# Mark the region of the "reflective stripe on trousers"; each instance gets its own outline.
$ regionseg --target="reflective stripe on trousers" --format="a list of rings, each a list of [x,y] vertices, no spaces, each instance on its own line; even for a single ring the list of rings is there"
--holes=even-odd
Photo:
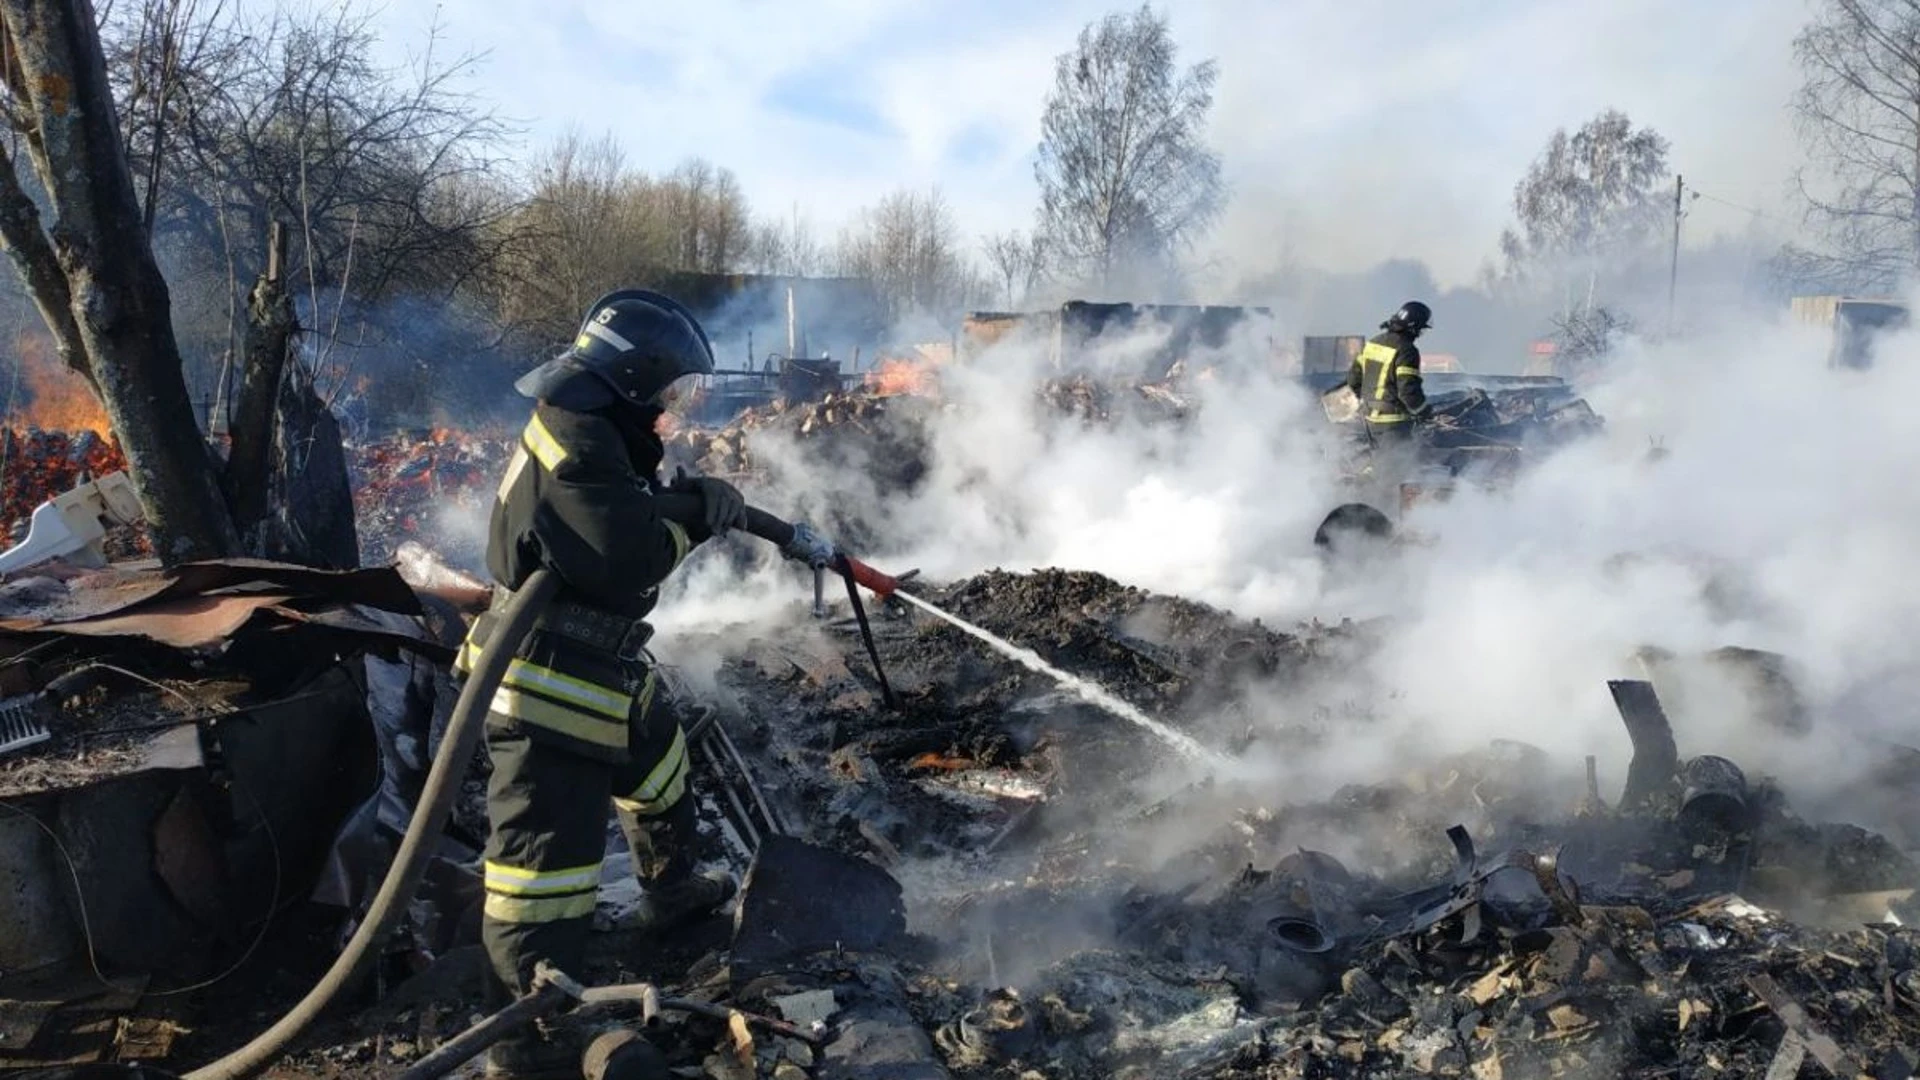
[[[636,788],[625,796],[616,797],[615,802],[623,809],[643,817],[653,817],[664,813],[684,796],[689,763],[685,732],[676,724],[674,737],[667,752]]]
[[[483,911],[487,917],[503,922],[520,923],[546,923],[591,915],[594,910],[601,869],[601,863],[546,871],[513,866],[488,859],[484,865],[486,896]]]

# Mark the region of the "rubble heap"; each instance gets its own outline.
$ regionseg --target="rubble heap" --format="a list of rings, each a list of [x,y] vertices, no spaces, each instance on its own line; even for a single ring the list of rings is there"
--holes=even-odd
[[[1910,856],[1862,828],[1801,822],[1770,782],[1741,780],[1743,814],[1730,824],[1692,813],[1679,768],[1642,804],[1609,807],[1593,787],[1561,786],[1545,754],[1517,743],[1434,763],[1395,782],[1345,788],[1322,801],[1288,803],[1276,791],[1192,789],[1143,803],[1170,761],[1166,748],[944,625],[904,617],[881,621],[880,650],[902,710],[875,711],[877,686],[852,639],[758,641],[722,670],[723,714],[756,763],[769,796],[804,834],[895,869],[907,883],[912,924],[933,938],[881,974],[843,958],[841,994],[888,983],[925,1033],[924,1064],[961,1077],[1760,1076],[1783,1054],[1841,1063],[1836,1075],[1882,1075],[1920,1040],[1914,933],[1892,924],[1920,877]],[[1371,647],[1365,627],[1306,627],[1289,634],[1083,573],[987,574],[924,595],[1202,737],[1225,738],[1238,724],[1216,686],[1298,683]],[[1261,737],[1286,744],[1324,734],[1306,723]],[[1173,854],[1143,855],[1155,835],[1188,836]],[[738,985],[742,1008],[769,1006]]]
[[[924,458],[923,433],[915,430],[915,422],[924,419],[934,406],[928,398],[880,394],[864,391],[826,393],[820,400],[789,403],[783,399],[743,411],[722,429],[681,428],[666,440],[669,460],[708,476],[738,476],[760,468],[748,446],[761,431],[805,443],[809,461],[844,457],[857,441],[868,458],[879,463],[902,455],[915,464]],[[917,478],[917,470],[902,478],[908,483]]]
[[[658,643],[691,746],[704,859],[752,872],[732,915],[647,943],[617,929],[634,887],[623,852],[608,856],[589,982],[649,981],[711,1014],[668,1013],[644,1032],[674,1075],[696,1080],[1137,1078],[1766,1076],[1904,1076],[1901,1055],[1920,1044],[1920,937],[1894,923],[1915,921],[1913,854],[1859,827],[1802,822],[1773,783],[1677,761],[1657,780],[1637,756],[1633,798],[1609,801],[1540,751],[1514,742],[1439,760],[1407,761],[1399,776],[1307,798],[1273,783],[1184,782],[1166,745],[947,625],[891,604],[872,611],[877,649],[899,706],[890,710],[851,619],[812,620],[800,598],[790,616],[758,623],[760,636],[680,634]],[[1288,727],[1247,712],[1239,689],[1302,688],[1374,647],[1366,626],[1273,628],[1082,572],[992,573],[918,593],[1220,748],[1243,747],[1255,729],[1269,754],[1368,724],[1367,716],[1307,717]],[[478,948],[444,941],[415,950],[364,997],[313,1033],[285,1067],[298,1076],[389,1077],[468,1026],[483,1006]],[[267,972],[218,988],[209,1022],[178,1038],[170,1065],[202,1063],[270,1022],[330,957],[327,933],[262,946]],[[472,914],[432,901],[443,922],[470,926]],[[675,655],[701,658],[702,681],[674,665]]]
[[[1605,421],[1569,386],[1506,388],[1491,392],[1478,388],[1431,397],[1435,417],[1451,427],[1434,430],[1429,439],[1435,447],[1524,446],[1541,450],[1601,431]]]
[[[1222,1070],[1220,1076],[1406,1076],[1539,1077],[1797,1076],[1810,1058],[1813,1074],[1841,1077],[1911,1075],[1913,1042],[1920,1033],[1920,932],[1885,923],[1838,932],[1796,927],[1737,897],[1724,896],[1691,905],[1655,899],[1639,904],[1581,907],[1577,922],[1488,937],[1480,941],[1391,941],[1367,949],[1342,973],[1335,990],[1276,1030],[1266,1067]]]
[[[424,744],[443,669],[453,651],[426,632],[418,598],[392,569],[326,572],[256,559],[195,562],[168,570],[117,566],[54,578],[30,572],[0,586],[0,861],[7,873],[0,913],[0,1073],[41,1065],[162,1060],[201,1018],[192,1011],[201,990],[225,991],[250,977],[259,953],[284,959],[285,941],[268,944],[283,909],[349,911],[388,864],[420,780],[417,748]],[[428,888],[415,911],[450,911],[449,890]]]
[[[1106,423],[1123,417],[1153,422],[1172,422],[1186,419],[1192,405],[1184,392],[1178,375],[1152,382],[1118,383],[1082,375],[1045,380],[1038,388],[1037,397],[1050,412],[1090,423]]]

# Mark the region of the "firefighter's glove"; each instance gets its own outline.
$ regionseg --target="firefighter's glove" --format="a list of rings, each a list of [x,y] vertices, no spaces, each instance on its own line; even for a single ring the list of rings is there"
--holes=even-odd
[[[703,500],[704,523],[710,536],[723,537],[731,529],[744,527],[746,523],[746,502],[740,492],[732,485],[720,479],[690,476],[681,468],[676,471],[672,489],[697,492]]]
[[[827,567],[832,561],[835,554],[834,545],[805,522],[796,522],[793,527],[793,536],[781,549],[781,554],[789,560],[803,561],[813,568]]]

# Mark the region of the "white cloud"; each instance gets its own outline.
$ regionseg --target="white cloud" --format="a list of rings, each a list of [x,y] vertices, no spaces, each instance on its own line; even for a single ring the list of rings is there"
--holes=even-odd
[[[1347,269],[1395,255],[1427,259],[1445,281],[1469,277],[1505,222],[1509,190],[1551,131],[1613,105],[1670,136],[1673,165],[1706,192],[1736,203],[1776,210],[1797,154],[1785,106],[1795,82],[1789,41],[1806,13],[1802,0],[1753,0],[1734,14],[1721,5],[1677,5],[1648,0],[1499,0],[1462,14],[1407,0],[1188,0],[1166,4],[1186,62],[1213,55],[1221,67],[1213,129],[1236,199],[1211,248],[1242,267],[1259,268],[1283,241],[1300,259]],[[542,141],[569,127],[618,132],[636,164],[659,169],[696,154],[733,168],[759,206],[781,211],[794,204],[829,228],[896,186],[942,185],[968,235],[1031,223],[1035,198],[1030,162],[1053,58],[1107,5],[1078,0],[1050,5],[841,0],[802,5],[736,0],[642,11],[606,0],[465,0],[457,5],[389,0],[390,50],[413,46],[437,9],[452,47],[489,51],[475,85]],[[1746,216],[1714,202],[1694,204],[1693,236],[1745,226]],[[782,108],[782,101],[843,103],[854,118]]]

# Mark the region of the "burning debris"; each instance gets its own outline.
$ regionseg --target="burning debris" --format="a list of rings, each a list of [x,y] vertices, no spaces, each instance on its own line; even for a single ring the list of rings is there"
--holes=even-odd
[[[24,529],[35,508],[52,497],[71,490],[86,480],[126,469],[126,460],[115,443],[91,430],[61,431],[35,427],[19,430],[10,427],[0,430],[0,521],[4,521],[4,532],[14,543],[24,537]]]
[[[707,476],[736,477],[759,468],[748,444],[768,435],[808,442],[809,453],[828,450],[827,442],[852,438],[870,445],[869,453],[905,448],[917,458],[924,452],[918,447],[913,422],[925,413],[901,406],[892,395],[862,392],[828,393],[818,400],[789,404],[783,401],[744,411],[719,430],[680,427],[667,440],[669,458]]]
[[[1549,449],[1602,430],[1605,422],[1571,386],[1557,379],[1531,379],[1515,385],[1448,387],[1443,376],[1428,379],[1428,396],[1436,423],[1428,432],[1428,445],[1433,451],[1487,449]],[[1360,402],[1342,385],[1324,393],[1322,401],[1327,417],[1338,424],[1358,424]]]
[[[744,410],[720,429],[677,426],[666,437],[669,461],[705,475],[739,478],[765,473],[769,446],[777,443],[801,447],[811,470],[828,475],[841,468],[856,468],[882,494],[910,492],[929,469],[932,443],[930,426],[953,405],[941,397],[935,362],[896,360],[870,372],[862,390],[827,393],[817,400],[774,403]],[[1083,376],[1046,380],[1034,392],[1045,413],[1086,424],[1107,424],[1126,418],[1151,423],[1183,421],[1192,409],[1177,374],[1157,383],[1117,384]],[[845,523],[847,537],[863,536],[858,523]]]
[[[1570,778],[1540,750],[1508,742],[1318,796],[1257,770],[1366,730],[1367,714],[1302,709],[1278,721],[1260,702],[1316,702],[1315,685],[1362,662],[1377,645],[1368,625],[1268,627],[1205,605],[1124,586],[1094,573],[990,573],[915,594],[959,621],[941,621],[899,597],[873,614],[878,658],[899,704],[892,710],[852,623],[792,616],[756,637],[671,642],[719,668],[668,672],[689,734],[705,861],[750,872],[734,920],[642,948],[621,925],[637,893],[624,854],[606,861],[589,984],[650,984],[653,1018],[601,1052],[687,1077],[1252,1077],[1442,1076],[1896,1075],[1920,1037],[1914,853],[1863,828],[1801,821],[1778,785],[1717,756],[1680,757],[1651,683],[1615,684],[1636,756],[1621,798],[1602,798],[1596,765]],[[277,880],[333,914],[292,930],[240,920],[278,974],[249,973],[188,996],[162,1036],[95,1045],[95,1058],[203,1063],[270,1018],[327,960],[388,857],[444,713],[444,677],[395,655],[438,656],[461,632],[447,605],[484,606],[487,591],[406,542],[430,534],[455,566],[479,557],[448,548],[441,516],[450,505],[483,515],[512,437],[433,430],[359,446],[354,473],[368,551],[401,559],[428,612],[258,573],[146,598],[132,625],[174,602],[224,614],[216,637],[174,642],[193,662],[128,663],[134,683],[91,687],[79,750],[70,710],[39,739],[39,706],[0,714],[25,726],[10,778],[22,789],[82,787],[90,769],[149,772],[146,743],[102,741],[118,728],[218,729],[273,703],[243,677],[302,635],[336,629],[360,664],[334,704],[374,733],[367,801],[327,810],[348,824]],[[448,1046],[482,1008],[472,863],[484,822],[476,774],[407,927],[352,1013],[335,1017],[292,1062],[301,1073],[385,1077]],[[869,390],[749,411],[720,431],[683,428],[667,436],[673,453],[703,473],[738,476],[769,467],[765,440],[804,441],[813,464],[886,463],[885,483],[908,489],[926,469],[927,421],[949,405],[903,367]],[[1591,430],[1599,420],[1568,394],[1534,390],[1436,398],[1454,433],[1528,442]],[[1130,386],[1060,378],[1038,390],[1051,413],[1079,422],[1182,422],[1190,406],[1179,374]],[[124,650],[122,612],[92,611],[59,627],[61,640],[107,634]],[[275,905],[189,893],[188,860],[164,873],[170,903]],[[1798,697],[1780,706],[1779,738],[1810,736]],[[12,1017],[47,994],[27,987],[0,1005]],[[66,601],[19,586],[22,610]],[[1759,692],[1792,696],[1784,674]],[[138,995],[120,1012],[152,1020]]]
[[[461,565],[480,566],[485,538],[477,532],[469,537],[447,527],[449,521],[464,517],[477,522],[483,521],[513,445],[514,432],[501,430],[461,430],[438,427],[402,433],[349,448],[349,467],[363,558],[369,565],[390,562],[400,545],[409,540],[431,542],[444,556]]]
[[[1036,392],[1049,413],[1089,423],[1107,423],[1124,417],[1150,423],[1183,421],[1189,414],[1192,405],[1182,390],[1182,379],[1177,368],[1167,379],[1150,382],[1120,383],[1083,376],[1049,379],[1041,384]]]

